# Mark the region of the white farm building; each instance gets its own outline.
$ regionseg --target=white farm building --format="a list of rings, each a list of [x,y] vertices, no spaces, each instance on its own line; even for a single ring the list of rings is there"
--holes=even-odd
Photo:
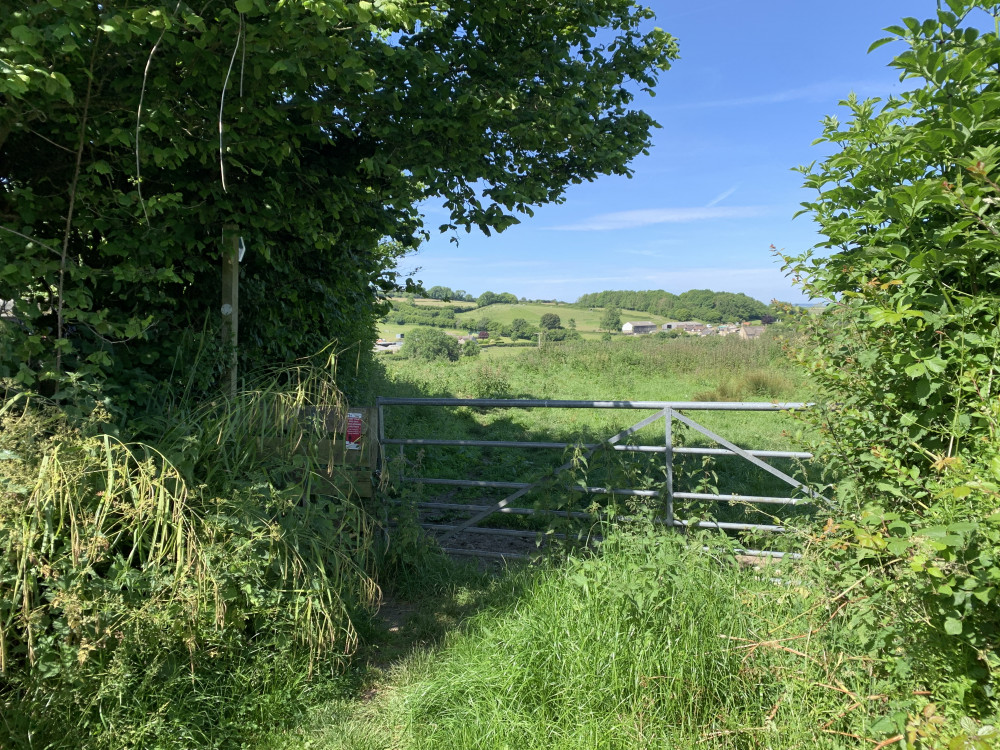
[[[657,325],[650,321],[630,322],[623,323],[622,329],[622,333],[627,334],[646,334],[655,332],[657,329]]]

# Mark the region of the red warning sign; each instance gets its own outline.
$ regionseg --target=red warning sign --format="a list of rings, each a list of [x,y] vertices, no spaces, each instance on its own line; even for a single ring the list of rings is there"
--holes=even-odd
[[[346,442],[346,448],[350,450],[360,450],[363,427],[363,414],[360,412],[347,412]]]

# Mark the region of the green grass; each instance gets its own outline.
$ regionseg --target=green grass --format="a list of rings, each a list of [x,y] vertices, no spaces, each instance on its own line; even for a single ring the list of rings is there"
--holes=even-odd
[[[896,723],[882,718],[889,712],[916,713],[926,700],[874,677],[878,663],[857,654],[850,627],[835,598],[826,598],[807,561],[792,570],[759,571],[740,567],[724,554],[703,554],[701,543],[716,544],[712,537],[691,540],[643,527],[611,535],[596,557],[569,559],[564,565],[514,569],[503,574],[478,613],[441,643],[418,647],[395,662],[371,685],[368,702],[328,704],[295,733],[276,736],[271,747],[323,750],[371,750],[555,748],[564,750],[709,747],[729,750],[869,747],[895,733]],[[798,579],[794,586],[770,580],[791,575]]]

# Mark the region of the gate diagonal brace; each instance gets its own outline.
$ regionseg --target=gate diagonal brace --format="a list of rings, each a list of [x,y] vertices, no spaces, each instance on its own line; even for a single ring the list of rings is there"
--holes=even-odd
[[[811,498],[820,499],[826,502],[828,506],[833,507],[833,503],[827,498],[815,492],[807,486],[741,448],[682,414],[674,409],[673,416],[684,424],[697,431],[755,465],[787,483],[797,490],[802,490]]]
[[[463,522],[439,539],[440,544],[454,537],[461,532],[477,524],[482,520],[499,511],[513,501],[521,497],[540,485],[540,481],[530,484],[492,505]],[[602,446],[615,444],[646,426],[667,417],[667,410],[664,409],[619,432],[586,452],[585,457],[589,458]],[[575,461],[571,459],[556,469],[552,475],[557,475],[571,467]]]

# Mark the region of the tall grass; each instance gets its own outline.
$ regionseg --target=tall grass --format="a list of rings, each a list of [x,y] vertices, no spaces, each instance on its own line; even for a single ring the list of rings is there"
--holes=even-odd
[[[714,748],[842,747],[841,730],[869,734],[870,710],[839,718],[850,694],[867,696],[881,692],[864,661],[844,661],[843,655],[852,653],[849,632],[829,620],[836,607],[802,588],[777,587],[756,573],[708,556],[677,537],[647,532],[612,536],[598,558],[571,560],[564,568],[542,575],[513,613],[476,619],[469,635],[455,639],[424,680],[405,700],[411,748],[469,748],[540,747],[575,748],[693,747],[705,743]]]
[[[381,391],[387,395],[497,396],[563,399],[798,401],[810,396],[800,376],[791,370],[779,339],[769,336],[748,342],[735,337],[686,338],[624,337],[608,343],[577,342],[509,352],[484,352],[477,361],[421,363],[386,359],[387,379]],[[385,429],[390,437],[597,443],[649,414],[641,411],[568,409],[495,409],[388,407]],[[514,482],[539,480],[569,457],[556,450],[487,449],[462,447],[406,448],[406,475]],[[794,493],[791,487],[738,457],[677,456],[675,460],[674,491],[788,497]],[[803,427],[788,413],[688,412],[689,416],[742,447],[767,450],[802,450],[794,434]],[[573,477],[561,477],[561,485],[577,482],[590,486],[658,490],[666,483],[663,455],[603,452],[577,465]],[[772,523],[812,512],[808,506],[798,507],[677,501],[678,518]],[[538,510],[585,511],[596,497],[601,508],[632,512],[620,498],[560,492],[550,483],[526,497],[523,503]],[[422,487],[422,499],[479,505],[502,496],[478,488],[441,492],[437,487]],[[716,445],[707,438],[675,422],[673,429],[674,445]],[[662,421],[639,431],[629,442],[651,445],[664,444]],[[779,468],[804,478],[818,475],[818,468],[778,459]],[[536,529],[538,525],[523,517],[490,520],[520,529]]]
[[[141,420],[146,442],[126,442],[107,433],[107,414],[95,413],[87,423],[72,426],[59,411],[21,399],[0,407],[0,695],[3,707],[0,746],[34,743],[56,747],[146,745],[184,747],[238,744],[253,727],[295,712],[295,694],[310,690],[307,675],[336,668],[358,641],[351,614],[371,606],[379,592],[368,572],[374,536],[372,518],[348,493],[322,497],[309,494],[314,478],[331,474],[312,451],[297,449],[327,431],[314,415],[319,408],[342,409],[343,403],[328,372],[306,367],[270,373],[236,398],[176,409]],[[268,719],[259,714],[270,691],[291,702]]]
[[[552,748],[569,750],[708,747],[728,750],[871,747],[897,733],[909,717],[919,717],[929,698],[911,693],[913,687],[880,679],[878,662],[860,652],[843,607],[849,598],[826,592],[807,560],[790,569],[743,569],[727,555],[702,552],[703,543],[721,552],[717,537],[686,538],[644,527],[628,532],[608,532],[598,555],[570,559],[558,567],[523,568],[506,572],[502,586],[520,593],[478,613],[439,647],[413,656],[392,673],[393,686],[372,704],[342,709],[305,735],[307,743],[295,744],[286,735],[279,746],[361,750]]]

